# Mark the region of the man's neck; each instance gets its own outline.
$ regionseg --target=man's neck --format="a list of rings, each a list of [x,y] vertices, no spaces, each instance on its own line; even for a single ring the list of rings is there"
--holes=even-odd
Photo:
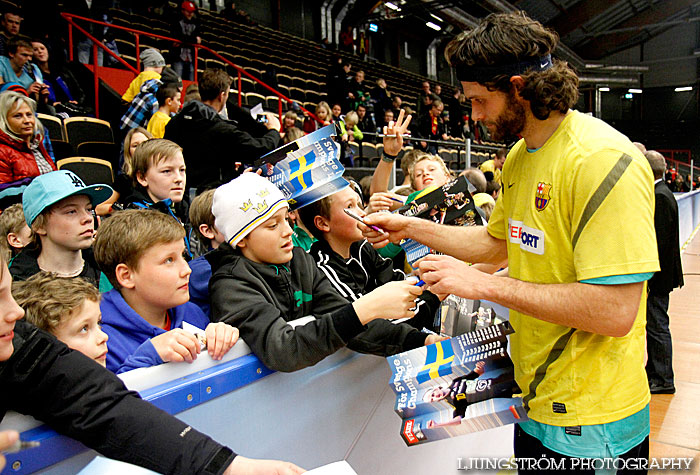
[[[329,234],[326,234],[325,237],[326,241],[334,252],[335,252],[347,260],[350,256],[350,248],[352,243],[348,243],[340,240]]]
[[[156,307],[146,302],[136,290],[123,288],[120,292],[127,304],[141,317],[150,324],[159,328],[164,328],[166,321],[167,309]]]
[[[42,239],[42,249],[37,259],[37,263],[42,270],[48,271],[60,274],[71,274],[75,272],[79,269],[82,270],[84,263],[81,250],[70,250],[56,244],[47,239]]]
[[[218,100],[206,101],[202,101],[202,103],[212,108],[217,114],[221,111],[222,107],[222,103],[217,99]]]
[[[10,61],[10,64],[13,70],[18,77],[21,75],[23,68],[24,67],[17,64],[12,61]]]
[[[567,115],[571,113],[571,109],[565,114],[556,111],[552,111],[547,119],[543,120],[539,120],[533,116],[531,111],[527,107],[526,112],[526,123],[521,135],[525,140],[526,145],[528,149],[533,150],[541,148],[554,133]]]

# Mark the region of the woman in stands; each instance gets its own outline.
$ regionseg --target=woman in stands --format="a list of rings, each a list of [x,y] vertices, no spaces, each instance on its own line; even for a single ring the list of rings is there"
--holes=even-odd
[[[152,134],[142,127],[138,127],[130,130],[126,135],[123,146],[122,168],[116,175],[113,187],[114,191],[110,198],[96,207],[97,214],[101,216],[112,213],[114,203],[121,197],[126,197],[132,194],[133,188],[132,180],[131,176],[132,172],[132,158],[137,145],[153,138]]]
[[[8,91],[0,94],[0,209],[21,201],[21,195],[24,189],[31,181],[36,176],[56,170],[56,166],[42,142],[44,133],[42,126],[35,116],[36,108],[36,102],[25,95],[16,92]]]
[[[41,71],[43,76],[44,82],[48,87],[49,92],[48,101],[55,109],[58,114],[63,114],[66,116],[79,116],[92,115],[92,111],[87,109],[81,105],[85,100],[85,95],[78,82],[69,70],[62,68],[57,64],[50,60],[48,50],[44,40],[38,39],[33,39],[31,43],[33,50],[33,62]]]

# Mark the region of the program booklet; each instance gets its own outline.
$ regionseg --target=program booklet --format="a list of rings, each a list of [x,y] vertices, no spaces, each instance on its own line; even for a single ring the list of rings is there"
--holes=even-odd
[[[507,352],[507,336],[515,331],[507,320],[435,344],[387,357],[393,374],[389,383],[396,395],[394,410],[402,418],[401,435],[407,445],[414,445],[526,420],[527,416],[519,396],[521,390],[515,382],[513,364]]]

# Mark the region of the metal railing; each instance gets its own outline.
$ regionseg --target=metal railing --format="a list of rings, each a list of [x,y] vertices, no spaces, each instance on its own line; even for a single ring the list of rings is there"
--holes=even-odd
[[[140,65],[140,40],[141,36],[169,41],[177,45],[183,44],[179,40],[158,34],[121,26],[67,13],[60,14],[68,23],[69,60],[74,61],[73,34],[74,28],[92,41],[92,68],[94,76],[95,102],[95,114],[99,118],[99,87],[98,48],[100,48],[122,65],[135,74],[139,75]],[[306,109],[296,101],[291,99],[246,71],[207,46],[199,44],[192,44],[194,51],[193,61],[194,81],[197,81],[199,54],[200,50],[205,51],[236,70],[237,74],[238,106],[242,106],[242,77],[245,76],[278,97],[278,115],[282,120],[282,100],[295,105],[306,114],[318,123],[322,123],[317,116]],[[134,41],[136,57],[136,67],[131,65],[112,51],[103,43],[81,26],[77,24],[75,20],[83,21],[106,27],[128,32],[134,34]]]

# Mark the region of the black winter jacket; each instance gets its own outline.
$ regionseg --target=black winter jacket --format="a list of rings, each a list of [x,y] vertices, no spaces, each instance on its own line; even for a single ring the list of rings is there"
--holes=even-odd
[[[182,147],[187,170],[187,188],[195,187],[199,189],[210,188],[229,181],[237,176],[235,161],[250,165],[259,157],[275,149],[280,142],[279,132],[275,130],[267,130],[259,136],[254,136],[239,127],[238,122],[225,120],[219,116],[213,108],[199,101],[189,101],[181,112],[171,119],[166,126],[164,138],[173,141]]]
[[[213,321],[223,321],[238,328],[241,336],[265,365],[274,370],[289,372],[313,365],[344,346],[360,352],[386,356],[424,345],[425,335],[405,325],[395,325],[385,320],[374,320],[366,326],[362,325],[352,305],[337,293],[330,282],[316,266],[312,258],[300,248],[294,248],[292,260],[285,265],[278,266],[256,263],[242,256],[240,251],[225,243],[207,255],[211,266],[210,294]],[[303,317],[308,318],[292,325],[287,323]]]
[[[350,246],[350,258],[346,259],[337,253],[323,240],[318,240],[312,244],[309,252],[319,268],[331,282],[338,293],[349,301],[354,301],[375,289],[388,282],[406,280],[406,275],[400,270],[394,269],[392,259],[382,257],[366,240],[357,241]],[[417,302],[416,316],[405,322],[419,329],[424,327],[432,331],[437,330],[439,325],[435,323],[435,315],[440,305],[438,297],[425,290]]]
[[[49,334],[24,321],[18,321],[15,326],[14,351],[12,357],[0,364],[0,420],[9,409],[34,417],[60,432],[111,458],[142,466],[159,473],[178,474],[221,474],[236,456],[232,451],[140,398],[137,393],[127,390],[119,378],[79,352],[72,350]]]

